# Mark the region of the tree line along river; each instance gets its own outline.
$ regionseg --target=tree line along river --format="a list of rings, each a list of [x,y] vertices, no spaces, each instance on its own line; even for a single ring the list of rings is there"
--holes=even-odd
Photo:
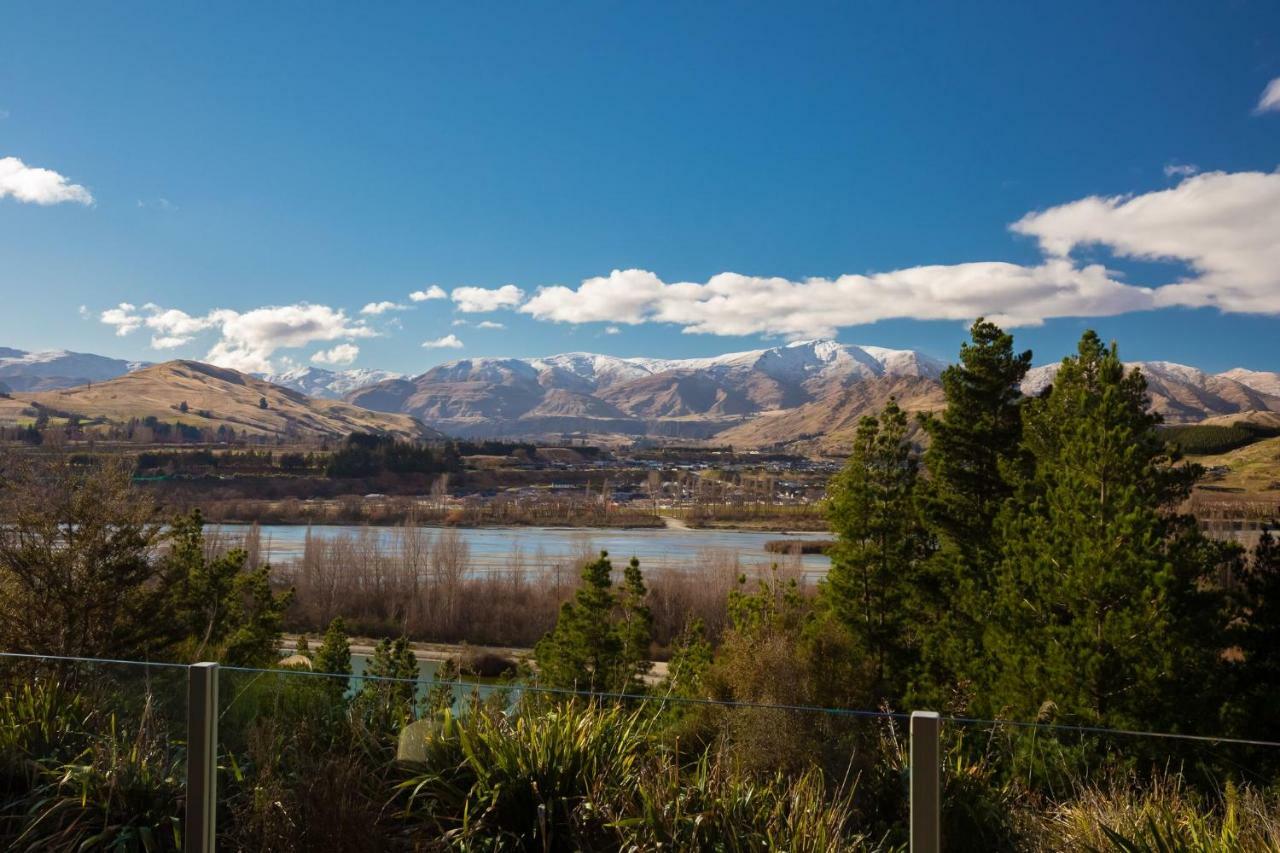
[[[695,571],[710,558],[733,556],[746,568],[778,564],[794,565],[797,560],[805,575],[814,578],[825,576],[830,566],[829,558],[823,554],[787,555],[767,552],[766,543],[779,540],[830,540],[828,533],[785,533],[722,529],[692,530],[653,528],[631,529],[539,527],[491,527],[469,528],[425,526],[418,529],[434,538],[451,531],[466,548],[469,573],[506,570],[518,558],[529,570],[607,550],[618,569],[633,556],[639,559],[643,571],[667,568]],[[263,556],[277,564],[302,558],[308,534],[315,539],[373,537],[383,549],[394,550],[400,528],[338,525],[265,525],[258,527]],[[225,523],[216,528],[230,537],[243,536],[246,526]]]

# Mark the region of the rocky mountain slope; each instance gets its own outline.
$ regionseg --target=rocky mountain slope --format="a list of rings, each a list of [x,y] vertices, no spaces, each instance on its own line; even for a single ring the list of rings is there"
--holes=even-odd
[[[877,386],[907,376],[934,383],[945,364],[920,353],[841,344],[833,341],[810,341],[710,358],[690,359],[623,358],[576,352],[542,358],[470,358],[443,364],[411,380],[391,380],[351,393],[346,400],[371,409],[409,413],[447,433],[470,436],[531,435],[570,432],[708,438],[766,413],[789,410],[815,403],[852,386]]]
[[[1280,412],[1280,395],[1266,389],[1280,390],[1280,374],[1245,370],[1240,368],[1220,374],[1208,374],[1193,367],[1164,361],[1126,362],[1127,367],[1141,370],[1147,381],[1153,408],[1161,413],[1168,423],[1194,423],[1211,417],[1255,411]],[[1033,368],[1028,374],[1023,384],[1023,393],[1038,394],[1051,383],[1059,367],[1056,363]]]
[[[479,358],[451,361],[412,378],[377,369],[330,370],[309,366],[251,380],[285,388],[312,398],[335,399],[381,413],[411,416],[444,433],[464,437],[546,438],[568,433],[625,438],[659,437],[840,451],[862,415],[880,409],[891,395],[911,411],[936,409],[943,403],[938,378],[946,364],[919,352],[842,344],[832,341],[808,341],[708,358],[686,359],[628,358],[576,352],[539,358]],[[1154,407],[1172,424],[1254,412],[1280,412],[1280,373],[1237,368],[1216,375],[1170,361],[1131,362],[1145,373]],[[20,395],[47,390],[130,375],[143,364],[66,351],[30,353],[0,347],[0,390]],[[1023,387],[1027,394],[1037,394],[1051,383],[1058,369],[1056,362],[1032,369]],[[161,394],[163,405],[178,405],[173,395],[191,392],[188,386],[171,377],[177,391]]]
[[[35,404],[46,407],[52,416],[79,415],[85,422],[120,423],[154,417],[161,421],[217,430],[221,425],[256,436],[312,438],[340,437],[356,431],[383,433],[408,439],[440,437],[408,415],[372,412],[343,402],[313,398],[236,371],[192,361],[177,360],[146,367],[116,378],[72,388],[34,393],[15,392],[12,399],[0,400],[0,419],[18,423],[37,411]],[[182,412],[182,403],[187,403],[187,412]],[[265,398],[266,409],[259,404]]]
[[[846,345],[831,341],[811,341],[711,358],[670,360],[575,353],[539,358],[478,358],[448,362],[412,379],[395,379],[349,393],[347,400],[372,409],[410,413],[447,433],[469,436],[541,436],[562,432],[711,439],[746,446],[784,446],[838,448],[845,443],[861,415],[878,410],[893,395],[910,411],[931,410],[943,405],[938,378],[945,364],[915,351]],[[1208,417],[1255,411],[1280,411],[1280,374],[1238,369],[1215,375],[1184,365],[1155,361],[1131,363],[1146,374],[1154,407],[1171,423],[1192,422]],[[1059,365],[1051,364],[1033,369],[1024,384],[1025,393],[1037,394],[1051,383]]]

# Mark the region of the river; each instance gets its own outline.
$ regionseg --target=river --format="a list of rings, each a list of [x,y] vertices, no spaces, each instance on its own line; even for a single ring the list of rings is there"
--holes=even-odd
[[[735,555],[745,568],[799,560],[806,576],[819,577],[826,574],[831,564],[825,555],[811,554],[798,557],[768,553],[765,549],[767,541],[783,539],[830,539],[830,533],[802,533],[786,534],[743,530],[646,528],[636,529],[532,527],[447,528],[426,526],[419,529],[434,536],[451,529],[468,548],[471,573],[507,568],[516,554],[531,568],[575,559],[579,555],[607,550],[618,568],[634,555],[646,570],[665,567],[690,570],[714,555]],[[261,547],[274,563],[301,558],[308,529],[315,538],[375,536],[386,546],[394,547],[398,528],[337,525],[264,525],[260,527]],[[245,528],[240,525],[221,525],[219,529],[232,536],[241,535]]]

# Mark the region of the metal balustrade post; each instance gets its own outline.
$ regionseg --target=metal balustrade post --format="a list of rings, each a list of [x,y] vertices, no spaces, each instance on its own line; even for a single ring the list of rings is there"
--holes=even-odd
[[[213,853],[215,846],[216,816],[218,688],[218,663],[200,662],[188,668],[187,751],[185,838],[184,849],[193,853]]]
[[[940,718],[937,712],[914,711],[910,719],[910,853],[941,853],[941,791]]]

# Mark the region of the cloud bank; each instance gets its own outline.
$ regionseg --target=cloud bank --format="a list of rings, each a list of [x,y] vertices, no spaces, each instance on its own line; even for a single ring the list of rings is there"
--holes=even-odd
[[[1174,186],[1142,194],[1088,197],[1028,214],[1009,226],[1012,233],[1036,242],[1042,257],[1029,264],[994,261],[916,266],[892,271],[794,279],[723,272],[701,282],[666,282],[651,270],[619,269],[572,286],[542,286],[530,298],[515,284],[497,288],[457,287],[448,296],[460,314],[513,309],[540,321],[575,324],[603,322],[609,335],[625,325],[665,322],[692,334],[777,336],[792,339],[834,336],[839,328],[892,319],[968,321],[984,315],[1008,327],[1034,326],[1053,318],[1107,316],[1169,307],[1216,308],[1227,313],[1280,314],[1280,172],[1184,173],[1189,167],[1170,176],[1182,178]],[[185,345],[198,333],[215,329],[221,336],[206,358],[213,363],[256,372],[268,372],[275,352],[319,342],[346,342],[314,356],[319,364],[358,351],[353,341],[377,334],[364,319],[408,307],[391,301],[366,304],[354,320],[340,309],[303,303],[242,312],[220,308],[197,317],[175,308],[124,303],[100,313],[100,320],[124,336],[146,327],[159,350]],[[1082,250],[1101,247],[1117,258],[1174,263],[1181,270],[1150,286],[1133,285],[1103,262],[1082,260]],[[464,344],[455,334],[422,343],[425,348],[460,349]],[[445,298],[444,289],[436,287],[409,295],[413,302]],[[498,329],[502,324],[484,320],[477,328]]]
[[[90,205],[95,201],[86,187],[72,183],[64,176],[53,170],[29,166],[16,157],[0,157],[0,199],[10,197],[18,201],[46,206],[69,202]]]
[[[205,360],[213,364],[249,372],[269,373],[273,371],[272,357],[278,350],[304,347],[312,343],[373,337],[378,333],[360,321],[354,321],[340,309],[306,303],[281,306],[267,306],[243,312],[227,309],[216,309],[203,315],[194,316],[179,309],[169,309],[150,303],[138,309],[126,302],[99,315],[102,323],[115,327],[117,335],[127,335],[145,326],[153,333],[151,346],[158,349],[169,349],[188,344],[200,331],[217,330],[221,337],[207,353]],[[319,356],[342,359],[349,353],[353,360],[359,348],[344,349],[340,345]],[[344,363],[340,360],[319,363]]]
[[[969,320],[982,314],[1010,327],[1038,325],[1051,318],[1107,316],[1168,306],[1213,307],[1236,313],[1279,313],[1280,304],[1280,174],[1211,172],[1186,177],[1174,188],[1134,196],[1090,197],[1027,215],[1011,226],[1012,232],[1036,239],[1045,257],[1033,266],[998,261],[920,266],[888,272],[795,280],[724,272],[702,282],[665,282],[652,272],[638,269],[615,270],[608,275],[586,279],[574,288],[559,285],[541,288],[518,309],[538,320],[568,323],[606,322],[612,324],[673,323],[694,334],[783,336],[792,339],[832,336],[841,327],[892,319]],[[1181,262],[1191,273],[1152,287],[1134,286],[1100,263],[1080,263],[1071,253],[1088,245],[1102,246],[1121,258]]]

